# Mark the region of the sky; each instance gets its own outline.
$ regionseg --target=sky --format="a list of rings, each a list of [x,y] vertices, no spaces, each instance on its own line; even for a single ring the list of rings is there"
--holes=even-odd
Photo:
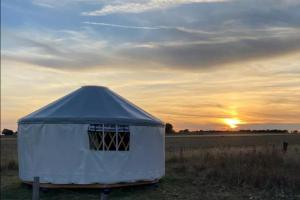
[[[59,98],[84,85],[100,85],[108,87],[165,122],[171,123],[177,129],[203,130],[216,129],[220,130],[235,129],[300,129],[300,0],[295,0],[1,0],[1,129],[6,128],[16,130],[18,119]]]

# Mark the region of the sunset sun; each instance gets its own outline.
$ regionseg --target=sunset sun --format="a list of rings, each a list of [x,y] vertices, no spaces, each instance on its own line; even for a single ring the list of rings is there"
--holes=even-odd
[[[233,129],[238,127],[238,125],[242,123],[241,122],[238,118],[226,118],[223,120],[225,124],[229,126],[229,127]]]

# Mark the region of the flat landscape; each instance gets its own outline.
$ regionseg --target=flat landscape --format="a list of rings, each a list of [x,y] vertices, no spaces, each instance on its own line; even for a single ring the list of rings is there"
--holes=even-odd
[[[166,175],[158,185],[137,187],[118,189],[113,189],[109,196],[109,199],[204,199],[300,199],[300,135],[286,135],[275,134],[271,135],[204,136],[166,136]],[[25,185],[22,184],[18,178],[17,163],[16,138],[1,138],[1,199],[31,199],[31,189]],[[92,189],[50,189],[41,193],[41,199],[99,199],[100,190]],[[282,143],[287,141],[288,145],[287,153],[282,151]]]
[[[107,200],[101,187],[109,188],[108,200],[300,200],[300,0],[1,0],[1,87],[0,180],[0,200],[100,200]],[[38,177],[43,188],[37,187]]]

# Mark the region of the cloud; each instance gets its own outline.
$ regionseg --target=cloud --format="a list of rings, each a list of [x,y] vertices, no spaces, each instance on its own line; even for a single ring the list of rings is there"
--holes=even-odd
[[[87,12],[83,12],[82,15],[95,16],[99,16],[111,14],[116,13],[139,13],[154,10],[165,9],[170,7],[174,7],[179,5],[193,3],[203,3],[220,2],[229,1],[227,0],[149,0],[151,1],[144,2],[128,1],[124,2],[126,3],[110,4],[106,5],[102,8],[98,10]]]
[[[166,0],[148,1],[127,1],[103,1],[91,0],[87,1],[77,0],[73,2],[66,0],[59,1],[41,0],[35,0],[34,3],[45,3],[54,6],[62,4],[69,4],[71,9],[73,3],[97,3],[105,6],[101,9],[111,5],[111,12],[122,12],[122,8],[130,12],[140,12],[138,17],[131,15],[102,16],[100,21],[86,21],[91,18],[87,16],[79,16],[80,21],[76,20],[70,22],[71,26],[68,30],[43,29],[39,26],[35,28],[33,26],[26,30],[16,28],[3,36],[5,38],[2,53],[4,59],[19,61],[56,69],[75,70],[97,68],[141,67],[141,63],[147,66],[169,69],[169,68],[199,70],[218,67],[222,67],[226,64],[251,61],[258,59],[270,58],[300,51],[300,15],[298,11],[300,7],[299,2],[290,0],[285,2],[274,0],[268,0],[254,4],[250,0],[232,1],[226,1],[226,3],[207,3],[217,1],[189,0],[178,0],[170,1]],[[139,4],[135,9],[127,7],[132,4]],[[161,8],[170,8],[163,12],[156,10]],[[65,26],[64,22],[59,27]],[[150,10],[154,12],[142,12]]]
[[[138,29],[153,30],[164,29],[168,29],[168,27],[164,26],[153,27],[147,26],[132,26],[116,24],[109,23],[95,22],[82,22],[85,24],[91,25],[106,26],[116,28],[134,29]]]
[[[270,35],[266,37],[264,36],[257,37],[257,36],[248,37],[219,38],[219,40],[185,42],[163,43],[151,43],[151,45],[136,46],[135,48],[122,49],[120,54],[125,55],[134,59],[145,60],[150,63],[157,63],[161,65],[175,68],[188,69],[201,69],[216,66],[221,66],[228,63],[241,62],[264,58],[268,58],[293,52],[300,51],[300,29],[294,32],[284,35]]]
[[[13,46],[5,48],[2,52],[3,59],[11,60],[28,63],[40,66],[58,69],[81,69],[85,67],[90,68],[95,66],[104,65],[115,62],[118,62],[118,59],[111,59],[109,55],[106,52],[107,45],[105,41],[96,41],[88,37],[87,33],[72,31],[48,31],[50,30],[44,32],[38,31],[34,33],[25,31],[15,34],[11,32],[5,33],[6,37],[10,37],[11,45],[17,45],[18,49]]]
[[[122,67],[126,66],[136,67],[143,63],[143,65],[154,66],[166,68],[187,69],[199,70],[216,66],[220,67],[228,63],[243,62],[259,59],[272,57],[300,51],[300,29],[277,28],[269,28],[271,29],[253,31],[252,36],[230,36],[226,31],[219,34],[214,34],[207,36],[206,40],[177,41],[153,42],[143,42],[115,43],[111,41],[100,40],[87,32],[82,31],[76,32],[75,31],[41,32],[34,36],[29,33],[10,34],[11,40],[18,44],[18,48],[5,48],[2,53],[4,59],[26,62],[41,66],[59,69],[76,70],[92,68]],[[129,28],[126,26],[111,24],[104,24],[115,27]],[[138,28],[147,29],[152,27],[135,27]],[[272,34],[275,29],[277,31]]]
[[[130,29],[134,29],[153,30],[172,30],[185,33],[198,34],[207,34],[212,35],[217,33],[204,31],[202,30],[192,29],[184,27],[177,26],[171,27],[173,26],[141,26],[123,25],[110,23],[96,22],[85,21],[83,24],[92,25],[103,26],[115,28]]]
[[[43,7],[53,8],[58,7],[67,6],[65,5],[84,4],[98,4],[103,3],[106,1],[104,0],[32,0],[32,4]]]

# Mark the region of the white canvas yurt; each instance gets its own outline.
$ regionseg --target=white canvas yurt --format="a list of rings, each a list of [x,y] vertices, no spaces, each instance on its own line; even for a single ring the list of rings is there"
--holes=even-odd
[[[131,183],[143,181],[152,181],[160,179],[165,174],[164,130],[164,126],[163,122],[144,111],[112,91],[105,87],[97,86],[84,86],[62,98],[22,118],[18,122],[18,140],[19,174],[21,180],[25,182],[32,182],[34,177],[39,177],[41,183],[56,184],[104,184]]]

